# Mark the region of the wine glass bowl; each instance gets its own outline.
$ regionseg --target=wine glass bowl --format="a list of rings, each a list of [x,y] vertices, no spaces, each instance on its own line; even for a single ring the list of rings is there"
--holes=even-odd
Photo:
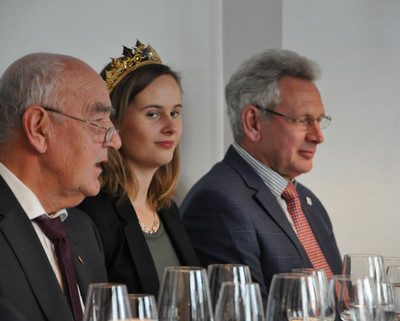
[[[139,320],[158,321],[158,315],[157,308],[154,295],[146,294],[128,294],[128,299],[130,304],[132,316],[132,320]]]
[[[381,309],[377,295],[377,286],[374,280],[370,277],[362,275],[354,275],[335,275],[330,278],[328,285],[330,293],[336,297],[336,310],[341,320],[346,321],[368,321],[366,320],[377,321],[381,319]]]
[[[261,297],[260,289],[258,283],[245,283],[231,282],[223,282],[221,286],[221,291],[217,303],[215,311],[215,321],[264,321],[264,309]]]
[[[315,275],[302,273],[280,273],[273,276],[268,297],[265,320],[267,321],[286,320],[292,321],[297,320],[323,320],[323,305]]]
[[[127,291],[126,284],[110,283],[94,283],[89,285],[87,299],[86,298],[85,311],[83,317],[83,321],[112,321],[131,320],[131,311]]]
[[[195,321],[213,321],[213,314],[209,291],[209,287],[206,270],[200,267],[179,266],[173,267],[166,267],[160,288],[157,302],[159,321],[184,321],[188,320]]]
[[[357,275],[361,275],[370,277],[374,279],[376,283],[386,282],[386,273],[384,265],[384,261],[383,256],[374,254],[346,254],[344,257],[342,274],[346,275],[350,275],[354,274]]]
[[[328,282],[325,271],[321,269],[311,268],[293,268],[291,272],[298,273],[302,273],[314,275],[318,281],[317,284],[322,300],[323,307],[324,319],[326,321],[335,319],[335,314],[336,312],[335,307],[336,305],[335,298],[328,290]]]
[[[217,302],[221,287],[224,282],[232,282],[243,283],[243,284],[251,282],[251,276],[249,267],[247,265],[239,264],[211,264],[207,267],[208,281],[209,279],[210,294],[214,311],[215,311]]]

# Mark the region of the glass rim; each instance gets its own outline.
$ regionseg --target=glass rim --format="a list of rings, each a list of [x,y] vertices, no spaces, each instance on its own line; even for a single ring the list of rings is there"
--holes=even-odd
[[[208,265],[207,268],[216,267],[230,268],[233,267],[242,267],[249,268],[249,266],[245,264],[235,263],[225,263],[227,264],[221,263],[213,263]]]
[[[383,258],[383,255],[379,254],[375,254],[371,253],[373,254],[363,253],[348,253],[343,256],[345,257],[353,256],[364,257],[374,257]]]
[[[126,284],[122,283],[115,283],[109,282],[111,283],[105,282],[102,282],[98,283],[93,283],[89,284],[89,287],[96,288],[102,287],[105,288],[110,288],[120,286],[126,287]]]
[[[128,297],[138,297],[136,298],[145,297],[154,297],[155,299],[155,295],[146,293],[128,293]]]
[[[205,268],[197,266],[168,266],[164,268],[164,271],[167,272],[188,272],[205,271]]]
[[[273,275],[273,279],[292,279],[307,278],[311,276],[314,278],[315,278],[315,276],[311,274],[307,274],[299,272],[286,272],[284,273],[277,273]]]

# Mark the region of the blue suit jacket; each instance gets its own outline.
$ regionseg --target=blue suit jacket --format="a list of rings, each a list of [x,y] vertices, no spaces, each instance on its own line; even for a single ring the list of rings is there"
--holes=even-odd
[[[73,316],[63,292],[55,275],[46,254],[30,220],[1,176],[0,177],[0,297],[4,297],[7,301],[19,311],[22,316],[31,321],[74,321]],[[82,297],[85,303],[89,283],[107,282],[107,278],[101,242],[93,223],[88,216],[78,209],[68,209],[68,217],[64,223],[66,228],[73,256],[77,278]],[[79,255],[83,259],[84,265],[78,259]]]
[[[252,168],[231,146],[227,152],[222,162],[218,163],[203,177],[194,185],[185,198],[180,208],[184,224],[200,261],[203,266],[214,263],[240,263],[248,265],[251,271],[253,281],[260,283],[262,295],[265,303],[273,274],[285,272],[290,272],[292,268],[301,267],[313,267],[295,232],[289,222],[284,212],[274,196],[258,175]],[[334,274],[339,274],[341,270],[341,258],[327,212],[314,194],[301,184],[297,184],[297,190],[301,200],[303,210],[319,244]],[[307,196],[311,200],[312,206],[305,201]]]

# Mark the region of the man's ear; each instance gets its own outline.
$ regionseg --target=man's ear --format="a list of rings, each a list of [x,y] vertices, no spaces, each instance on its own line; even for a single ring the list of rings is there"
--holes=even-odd
[[[252,105],[247,105],[244,109],[241,116],[242,118],[242,122],[245,136],[247,136],[251,141],[255,142],[259,140],[261,136],[260,132],[261,126],[261,121],[259,115],[259,109]]]
[[[28,140],[30,144],[37,152],[41,154],[45,153],[47,149],[49,129],[49,118],[43,107],[34,105],[27,107],[24,113],[22,119],[22,123],[24,131]]]

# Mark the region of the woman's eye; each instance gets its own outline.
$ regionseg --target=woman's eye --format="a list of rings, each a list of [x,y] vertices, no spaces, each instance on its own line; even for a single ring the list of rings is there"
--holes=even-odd
[[[180,111],[172,111],[171,114],[172,117],[178,117],[180,115]]]
[[[152,118],[156,118],[160,115],[156,112],[148,112],[147,115],[148,117]]]

